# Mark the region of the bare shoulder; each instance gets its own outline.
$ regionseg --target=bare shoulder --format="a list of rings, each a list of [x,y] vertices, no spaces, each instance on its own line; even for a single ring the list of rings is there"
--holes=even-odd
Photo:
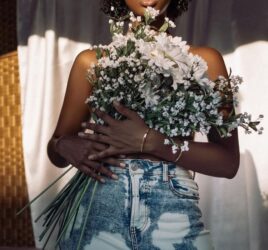
[[[91,65],[96,63],[97,61],[96,56],[96,52],[93,50],[88,49],[83,51],[82,51],[76,56],[74,64],[76,64],[81,67],[84,68],[88,69]]]
[[[211,61],[209,60],[221,59],[222,57],[221,53],[216,49],[215,48],[207,47],[190,46],[190,52],[192,53],[200,56],[204,58],[203,59],[207,60]]]
[[[209,47],[199,47],[191,46],[190,48],[190,52],[195,55],[197,55],[201,57],[207,62],[208,68],[208,73],[209,77],[213,80],[217,78],[220,75],[227,77],[228,75],[224,61],[224,60],[220,52],[217,50],[213,48]]]

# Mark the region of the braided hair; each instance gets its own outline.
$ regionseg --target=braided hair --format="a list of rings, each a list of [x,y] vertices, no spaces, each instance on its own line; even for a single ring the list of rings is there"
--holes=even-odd
[[[125,0],[102,0],[102,4],[101,10],[107,15],[113,18],[118,19],[118,18],[126,16],[128,14],[129,10],[126,4],[125,5]],[[188,5],[191,0],[171,0],[167,10],[167,15],[169,18],[174,20],[184,12],[188,10]],[[111,10],[112,5],[114,7],[115,11],[111,11]]]

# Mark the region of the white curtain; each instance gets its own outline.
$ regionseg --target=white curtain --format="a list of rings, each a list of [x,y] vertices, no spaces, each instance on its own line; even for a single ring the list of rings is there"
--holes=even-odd
[[[55,127],[64,96],[68,75],[75,56],[81,51],[88,48],[90,44],[107,43],[109,39],[107,19],[99,10],[99,0],[19,0],[18,5],[18,36],[23,118],[23,141],[26,176],[30,200],[34,197],[63,171],[51,165],[46,154],[46,145]],[[186,40],[195,45],[206,45],[217,48],[223,53],[227,67],[231,67],[234,73],[243,76],[245,83],[241,88],[240,97],[241,101],[240,110],[251,112],[255,118],[260,112],[268,117],[266,98],[268,87],[267,83],[268,75],[267,71],[268,63],[268,4],[266,0],[251,1],[247,0],[219,0],[215,1],[205,0],[193,0],[189,12],[179,20],[175,34],[180,35]],[[240,135],[241,155],[241,162],[239,172],[233,180],[229,180],[197,175],[201,196],[201,207],[203,211],[205,224],[211,231],[216,250],[234,249],[239,250],[263,250],[268,249],[267,238],[264,234],[268,229],[268,212],[267,195],[265,201],[265,192],[268,193],[268,178],[267,131],[262,136],[254,135],[245,136],[241,131]],[[63,182],[32,205],[32,219],[34,220],[42,209],[52,198],[54,193],[62,187]],[[37,223],[33,222],[36,246],[40,248],[43,244],[37,240],[41,230],[41,222]],[[268,128],[267,118],[263,120],[263,127]]]

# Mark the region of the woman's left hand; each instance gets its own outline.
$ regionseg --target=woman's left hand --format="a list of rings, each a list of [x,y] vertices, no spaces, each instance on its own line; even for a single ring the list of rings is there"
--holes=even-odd
[[[88,158],[91,160],[96,160],[116,155],[124,155],[141,152],[141,146],[143,139],[144,135],[148,129],[148,127],[142,119],[136,112],[129,109],[117,102],[114,102],[114,107],[118,112],[127,118],[124,120],[116,120],[104,112],[97,110],[94,113],[105,122],[106,125],[101,125],[93,123],[83,123],[82,127],[86,129],[90,129],[94,131],[94,134],[84,133],[85,132],[79,133],[79,136],[86,138],[109,145],[109,147],[103,151],[97,154],[92,155]]]

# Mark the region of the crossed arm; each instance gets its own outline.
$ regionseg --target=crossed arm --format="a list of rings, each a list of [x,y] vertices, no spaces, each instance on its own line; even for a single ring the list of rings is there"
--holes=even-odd
[[[48,154],[51,160],[55,165],[64,166],[69,163],[74,165],[79,169],[101,181],[101,177],[96,174],[96,168],[100,172],[112,178],[116,179],[115,175],[102,165],[104,162],[123,167],[125,166],[116,157],[120,155],[126,155],[140,152],[140,146],[144,134],[148,128],[142,119],[134,112],[119,104],[114,104],[117,111],[124,115],[127,119],[123,121],[117,121],[97,109],[95,113],[106,122],[106,126],[89,123],[90,111],[87,107],[84,102],[90,94],[91,90],[89,83],[84,78],[87,69],[90,64],[96,62],[94,51],[83,51],[76,59],[72,68],[69,79],[65,99],[56,129],[48,145]],[[193,171],[213,176],[230,178],[234,177],[238,169],[239,163],[239,150],[237,130],[233,130],[231,138],[221,138],[216,131],[211,130],[208,136],[209,143],[205,143],[190,141],[189,146],[190,150],[183,153],[178,163],[180,166]],[[163,144],[165,137],[166,136],[152,129],[148,135],[144,149],[144,153],[154,156],[167,161],[173,161],[178,157],[172,153],[171,146]],[[211,79],[215,79],[220,75],[227,76],[227,72],[222,57],[217,51],[207,48],[193,50],[206,60],[208,64],[208,74]],[[81,132],[81,124],[86,128],[93,130],[96,134],[88,134]],[[60,136],[61,140],[57,141]]]

